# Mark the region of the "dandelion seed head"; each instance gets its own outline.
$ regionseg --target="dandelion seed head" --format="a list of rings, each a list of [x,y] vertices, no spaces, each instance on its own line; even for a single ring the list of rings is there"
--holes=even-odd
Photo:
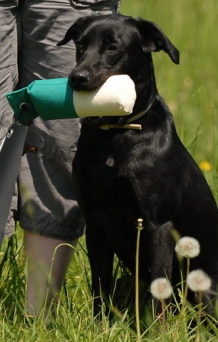
[[[170,297],[172,293],[172,288],[170,282],[165,278],[156,278],[151,284],[150,288],[152,295],[156,298],[160,300],[166,299]]]
[[[184,257],[193,258],[198,256],[200,252],[200,246],[199,242],[195,238],[189,237],[182,237],[178,242],[176,245],[175,250],[180,256]]]
[[[211,278],[203,271],[199,269],[197,270],[191,271],[187,277],[187,283],[189,287],[191,290],[196,292],[209,290],[209,289],[211,286]]]

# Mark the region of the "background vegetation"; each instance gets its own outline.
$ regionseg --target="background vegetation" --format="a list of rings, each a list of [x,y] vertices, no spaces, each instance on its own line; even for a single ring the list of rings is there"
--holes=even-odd
[[[218,0],[191,0],[187,1],[181,0],[122,0],[121,13],[135,17],[139,16],[157,23],[180,51],[181,63],[178,67],[162,52],[154,54],[156,77],[159,91],[166,101],[174,115],[178,132],[182,140],[202,169],[211,187],[216,199],[218,199],[218,157],[217,150],[218,130],[216,121],[218,105],[218,74],[217,70],[218,54],[217,24]],[[73,259],[68,273],[65,288],[62,293],[56,320],[48,327],[40,320],[32,320],[24,317],[25,265],[23,250],[22,232],[18,229],[17,234],[9,242],[5,240],[0,257],[0,341],[48,341],[92,341],[137,341],[136,334],[132,329],[126,313],[111,325],[104,316],[102,324],[94,322],[92,318],[92,299],[90,295],[90,272],[86,254],[84,238],[82,239]],[[158,324],[146,318],[150,323],[150,327],[142,337],[142,341],[195,341],[195,331],[187,328],[187,322],[182,322],[176,340],[175,335],[177,317],[170,311],[165,333]],[[212,326],[211,330],[205,331],[200,341],[218,341],[217,329]]]

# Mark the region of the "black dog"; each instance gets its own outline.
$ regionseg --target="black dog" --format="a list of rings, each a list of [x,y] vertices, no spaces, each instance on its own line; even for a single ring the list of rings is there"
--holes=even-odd
[[[149,285],[155,278],[167,276],[175,286],[179,281],[176,270],[178,266],[174,250],[174,242],[171,232],[174,227],[181,236],[189,236],[197,239],[201,247],[201,254],[191,261],[191,269],[203,269],[213,280],[212,288],[204,296],[204,303],[208,304],[215,297],[218,272],[218,213],[217,206],[210,190],[200,170],[181,142],[177,134],[172,116],[156,88],[151,52],[164,50],[175,64],[179,64],[179,52],[161,30],[151,22],[120,15],[81,17],[67,32],[65,38],[57,45],[62,45],[73,39],[77,48],[77,65],[69,75],[69,81],[75,90],[91,90],[101,86],[111,75],[128,74],[135,83],[137,95],[133,113],[131,115],[133,122],[141,125],[142,130],[126,129],[122,128],[126,121],[126,117],[109,117],[84,120],[78,145],[78,149],[73,166],[78,199],[87,224],[86,238],[92,274],[93,295],[95,296],[95,315],[99,312],[100,290],[108,297],[110,293],[114,252],[120,258],[125,266],[134,274],[136,249],[137,219],[142,217],[144,229],[141,231],[139,276]],[[106,131],[100,128],[106,123],[110,125],[116,123],[121,128],[112,128]],[[139,118],[134,117],[139,113],[143,113]]]

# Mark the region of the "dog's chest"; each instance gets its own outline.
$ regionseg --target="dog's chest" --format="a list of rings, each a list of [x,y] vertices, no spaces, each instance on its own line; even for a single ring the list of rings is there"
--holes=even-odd
[[[77,154],[75,160],[76,167],[75,169],[77,174],[75,178],[81,178],[81,188],[82,186],[82,179],[86,181],[90,190],[95,198],[97,193],[98,200],[103,200],[110,194],[113,196],[121,196],[122,193],[128,193],[132,187],[131,181],[134,170],[134,160],[136,157],[131,152],[131,150],[128,145],[128,138],[125,140],[122,134],[106,134],[109,132],[100,132],[86,129],[82,131],[79,142]]]

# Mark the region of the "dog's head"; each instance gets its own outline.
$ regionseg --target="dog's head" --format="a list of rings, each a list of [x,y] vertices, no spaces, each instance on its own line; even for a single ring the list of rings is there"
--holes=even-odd
[[[151,78],[153,74],[153,67],[151,53],[162,50],[167,53],[173,62],[179,64],[179,52],[162,31],[154,23],[139,18],[135,20],[131,17],[115,14],[113,15],[89,16],[79,18],[68,30],[64,38],[56,45],[60,46],[65,44],[72,40],[76,43],[76,57],[77,65],[71,72],[69,76],[69,80],[74,90],[92,90],[99,87],[112,75],[126,74],[130,76],[135,83],[137,95],[143,92],[151,86]]]
[[[116,14],[116,15],[89,16],[80,18],[68,29],[64,38],[56,45],[61,46],[73,39],[76,45],[76,55],[77,65],[70,74],[70,80],[74,88],[78,90],[88,90],[96,88],[102,85],[107,78],[115,74],[126,74],[135,79],[143,69],[143,65],[146,60],[146,56],[153,52],[163,50],[168,54],[174,63],[179,64],[179,52],[162,31],[154,23],[141,19],[135,19],[125,16]]]

